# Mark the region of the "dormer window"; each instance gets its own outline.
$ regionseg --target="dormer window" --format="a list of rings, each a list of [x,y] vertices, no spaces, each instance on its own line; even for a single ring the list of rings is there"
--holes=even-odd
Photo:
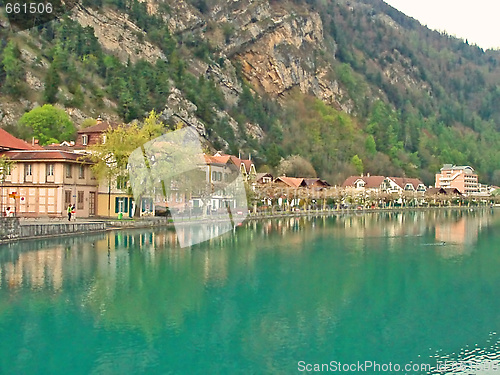
[[[88,146],[88,135],[82,135],[82,144],[86,146],[87,144]]]

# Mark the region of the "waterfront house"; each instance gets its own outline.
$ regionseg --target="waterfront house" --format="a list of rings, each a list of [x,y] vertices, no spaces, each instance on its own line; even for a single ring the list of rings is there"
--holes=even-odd
[[[365,176],[350,176],[343,182],[342,187],[354,189],[359,192],[365,191],[370,192],[377,192],[385,190],[386,186],[386,176],[370,176],[370,173]]]
[[[388,193],[416,192],[423,194],[426,190],[424,183],[420,180],[415,178],[397,177],[386,177],[384,189]]]
[[[435,179],[435,188],[455,188],[459,190],[461,194],[470,195],[479,193],[478,175],[475,173],[473,168],[469,166],[455,166],[451,164],[446,164],[440,169],[440,173],[436,174]]]
[[[235,208],[237,205],[235,198],[227,188],[235,178],[239,171],[241,172],[239,161],[226,155],[217,155],[212,156],[204,154],[204,163],[198,167],[205,172],[205,186],[200,187],[202,190],[207,188],[211,191],[202,191],[198,194],[194,193],[191,198],[191,205],[193,209],[206,210],[206,212],[215,211],[229,207]]]
[[[227,160],[231,160],[233,164],[239,167],[242,176],[244,180],[248,181],[249,180],[254,180],[257,174],[255,166],[251,158],[247,159],[242,159],[241,156],[237,157],[233,155],[228,155],[222,152],[223,151],[219,151],[213,156],[221,162],[227,163]]]
[[[68,204],[76,204],[76,217],[87,217],[96,215],[96,201],[97,183],[90,170],[90,163],[80,159],[80,155],[71,152],[56,150],[31,149],[33,150],[9,150],[1,153],[15,162],[3,185],[3,190],[8,191],[9,196],[4,196],[4,205],[13,205],[17,215],[29,217],[50,216],[65,216]]]

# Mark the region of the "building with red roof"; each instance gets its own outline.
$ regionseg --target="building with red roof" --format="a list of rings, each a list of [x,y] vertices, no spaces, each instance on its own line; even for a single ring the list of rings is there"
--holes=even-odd
[[[37,144],[30,144],[20,139],[15,137],[0,127],[0,151],[17,150],[27,150],[44,149]]]
[[[66,216],[68,204],[75,205],[77,217],[87,217],[96,215],[96,205],[97,181],[92,175],[89,162],[73,152],[61,150],[47,150],[37,145],[33,145],[18,139],[1,129],[0,130],[0,141],[1,149],[0,154],[12,160],[14,164],[8,172],[2,185],[0,196],[2,207],[13,207],[18,216],[32,217],[49,216],[57,217]]]

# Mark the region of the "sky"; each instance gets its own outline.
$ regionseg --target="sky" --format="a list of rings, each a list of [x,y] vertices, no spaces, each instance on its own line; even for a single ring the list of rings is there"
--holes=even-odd
[[[493,48],[497,49],[500,48],[500,0],[384,0],[384,1],[407,15],[416,19],[422,24],[432,29],[440,31],[445,31],[450,35],[469,40],[469,44],[476,44],[484,49]]]

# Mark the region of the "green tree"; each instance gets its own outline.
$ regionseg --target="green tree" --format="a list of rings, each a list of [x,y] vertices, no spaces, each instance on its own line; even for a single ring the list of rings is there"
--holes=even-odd
[[[75,133],[75,128],[67,113],[64,110],[56,108],[49,104],[48,104],[38,107],[24,114],[20,119],[18,124],[21,128],[23,133],[29,138],[34,137],[39,140],[41,145],[46,145],[55,142],[74,139]]]
[[[20,53],[17,47],[14,42],[10,41],[5,48],[3,52],[2,65],[5,72],[5,81],[3,86],[2,91],[7,94],[15,97],[19,97],[22,93],[22,85],[24,74],[22,62],[20,59]]]
[[[359,174],[363,173],[364,168],[363,163],[360,157],[357,154],[352,157],[351,162],[355,168],[357,173]]]
[[[375,155],[377,151],[376,149],[376,145],[374,137],[371,134],[367,136],[365,143],[365,148],[368,154],[371,156]]]
[[[163,133],[165,128],[158,115],[153,110],[143,123],[127,125],[123,124],[115,128],[109,128],[105,134],[106,142],[95,144],[89,147],[91,161],[94,163],[91,168],[94,174],[98,180],[105,181],[111,184],[119,178],[128,181],[128,172],[127,167],[130,155],[133,151],[142,146],[147,142],[157,137]]]
[[[45,85],[43,97],[45,102],[53,104],[57,102],[57,96],[61,79],[57,70],[57,67],[52,63],[47,72],[45,79]]]

